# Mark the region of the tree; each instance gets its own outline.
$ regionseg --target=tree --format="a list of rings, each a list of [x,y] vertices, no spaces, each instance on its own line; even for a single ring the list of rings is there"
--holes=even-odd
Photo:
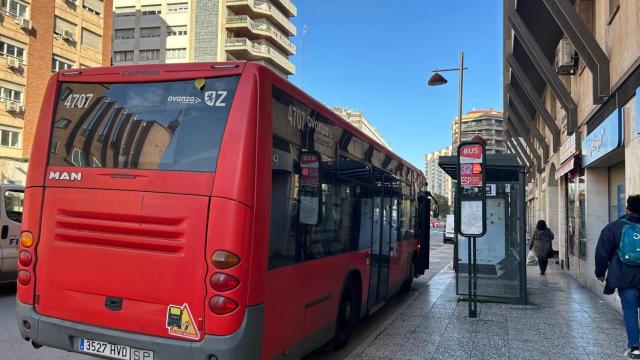
[[[446,218],[446,214],[447,216],[449,214],[451,209],[450,206],[448,199],[444,196],[440,194],[434,192],[433,196],[436,200],[438,203],[440,207],[440,218]]]

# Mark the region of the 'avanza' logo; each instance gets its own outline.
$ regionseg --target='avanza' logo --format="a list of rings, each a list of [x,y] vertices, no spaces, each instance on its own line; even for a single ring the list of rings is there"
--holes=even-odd
[[[82,173],[78,172],[54,172],[53,171],[49,173],[49,179],[52,180],[57,180],[76,181],[81,181],[82,175]]]

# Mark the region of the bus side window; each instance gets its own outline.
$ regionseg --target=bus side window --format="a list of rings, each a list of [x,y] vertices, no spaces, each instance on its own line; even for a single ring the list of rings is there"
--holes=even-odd
[[[22,223],[22,219],[24,196],[24,192],[17,190],[9,190],[4,193],[5,208],[7,216],[11,221],[18,223]]]
[[[294,264],[296,260],[296,238],[297,198],[297,194],[295,190],[298,177],[295,173],[294,166],[295,165],[290,151],[290,146],[287,142],[274,138],[273,142],[272,157],[272,185],[270,239],[269,268],[271,269],[287,265]]]

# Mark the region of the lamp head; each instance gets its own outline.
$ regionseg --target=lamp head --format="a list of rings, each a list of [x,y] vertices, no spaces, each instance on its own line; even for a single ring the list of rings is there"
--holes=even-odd
[[[428,85],[431,86],[437,86],[446,84],[448,82],[440,73],[436,72],[435,72],[428,81]]]

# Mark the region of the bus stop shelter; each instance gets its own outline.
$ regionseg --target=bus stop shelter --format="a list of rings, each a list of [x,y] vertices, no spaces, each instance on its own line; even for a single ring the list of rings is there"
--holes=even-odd
[[[521,304],[527,304],[526,269],[527,246],[526,241],[526,198],[525,169],[519,164],[515,155],[509,154],[489,154],[486,158],[486,172],[487,196],[486,201],[487,231],[485,235],[477,239],[477,289],[479,299],[486,301],[503,301]],[[467,238],[456,236],[454,255],[454,264],[456,271],[456,291],[458,295],[468,296],[468,269]],[[456,156],[440,156],[439,165],[455,182],[458,178]]]

